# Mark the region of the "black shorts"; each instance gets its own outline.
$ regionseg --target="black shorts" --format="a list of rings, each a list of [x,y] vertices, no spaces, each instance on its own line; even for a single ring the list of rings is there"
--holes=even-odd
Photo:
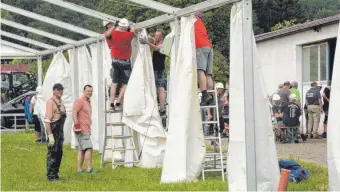
[[[37,132],[41,132],[41,125],[39,120],[37,116],[38,115],[33,115],[32,119],[33,121],[33,123],[35,127],[35,131]]]
[[[323,124],[327,125],[328,121],[328,111],[325,111],[325,116]]]
[[[113,58],[112,61],[112,67],[113,71],[111,73],[112,83],[121,83],[126,85],[128,82],[132,71],[131,64],[130,60],[118,60]]]

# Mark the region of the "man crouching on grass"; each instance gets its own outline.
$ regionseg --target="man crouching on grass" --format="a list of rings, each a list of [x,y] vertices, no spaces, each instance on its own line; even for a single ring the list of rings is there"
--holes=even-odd
[[[90,102],[90,99],[92,95],[93,89],[91,85],[85,85],[83,95],[74,102],[73,107],[72,113],[74,124],[73,131],[75,132],[75,136],[78,142],[78,173],[86,172],[82,168],[85,156],[87,167],[87,173],[97,173],[97,171],[92,168],[92,155],[93,147],[90,136],[91,134],[91,118],[92,110]]]

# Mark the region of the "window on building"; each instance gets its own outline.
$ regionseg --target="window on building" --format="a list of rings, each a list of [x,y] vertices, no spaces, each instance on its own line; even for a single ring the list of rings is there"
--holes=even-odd
[[[320,81],[324,81],[328,80],[328,62],[328,43],[320,43],[318,44],[311,45],[305,46],[303,46],[303,78],[304,82]]]

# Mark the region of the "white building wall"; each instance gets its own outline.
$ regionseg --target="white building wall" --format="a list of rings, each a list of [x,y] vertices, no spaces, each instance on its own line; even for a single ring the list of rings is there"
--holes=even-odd
[[[302,82],[302,74],[303,70],[302,51],[302,45],[320,42],[324,41],[328,39],[337,37],[339,25],[337,23],[322,27],[319,32],[315,32],[314,30],[310,30],[293,34],[287,36],[281,37],[259,42],[257,42],[257,46],[264,72],[264,76],[266,83],[267,89],[269,93],[273,93],[276,91],[279,84],[285,81],[297,81],[299,84],[299,91],[300,91],[303,103],[304,105],[304,97],[305,93],[309,90],[310,86],[310,82]],[[323,132],[323,128],[322,124],[323,120],[323,116],[320,122],[321,126],[319,130],[320,133]],[[321,82],[324,88],[328,82]],[[303,123],[305,120],[303,117]]]
[[[337,37],[338,27],[338,23],[323,27],[322,27],[320,32],[315,32],[311,30],[294,34],[265,41],[257,42],[257,46],[260,56],[261,62],[263,66],[265,73],[265,79],[267,83],[267,88],[269,92],[275,92],[279,84],[285,81],[290,81],[297,80],[300,85],[302,85],[302,45],[319,42],[328,39]],[[302,91],[300,86],[300,92]]]

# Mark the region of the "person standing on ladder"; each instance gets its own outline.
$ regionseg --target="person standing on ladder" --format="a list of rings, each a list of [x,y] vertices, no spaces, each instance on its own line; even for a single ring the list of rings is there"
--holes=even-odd
[[[194,25],[195,37],[196,56],[197,64],[198,76],[199,84],[202,95],[201,104],[199,105],[204,106],[209,105],[213,101],[213,97],[209,94],[208,94],[207,90],[212,90],[213,88],[212,74],[213,66],[213,53],[212,44],[210,40],[209,39],[206,28],[203,21],[203,11],[201,11],[195,14],[195,16],[196,20]]]
[[[110,93],[110,108],[116,110],[121,110],[121,103],[122,103],[125,91],[127,85],[132,71],[131,62],[132,46],[131,44],[134,37],[135,27],[127,19],[123,18],[115,22],[115,24],[105,32],[105,36],[110,42],[108,44],[111,50],[112,64],[113,71],[112,76],[112,83]],[[123,85],[120,91],[116,104],[114,104],[114,100],[117,86],[120,81]]]
[[[46,106],[46,111],[44,120],[48,137],[48,142],[47,165],[47,177],[49,181],[55,181],[60,179],[58,174],[61,163],[63,152],[63,148],[64,134],[63,129],[66,118],[66,110],[64,105],[61,99],[63,92],[64,87],[59,82],[53,86],[53,97],[48,100]]]
[[[140,43],[143,44],[148,44],[153,51],[152,57],[154,73],[155,81],[160,105],[160,109],[159,111],[161,116],[163,116],[166,114],[165,105],[165,92],[164,87],[165,83],[164,79],[165,73],[165,61],[166,55],[159,52],[162,47],[162,45],[164,37],[164,33],[162,30],[158,29],[155,34],[155,37],[149,37],[149,40],[145,39],[140,39]]]
[[[78,147],[77,145],[78,153],[78,173],[85,172],[82,168],[84,158],[86,159],[87,167],[87,173],[97,173],[97,171],[92,168],[92,154],[93,146],[91,140],[91,120],[92,108],[90,103],[90,99],[92,95],[93,89],[91,85],[85,85],[83,91],[83,95],[74,102],[73,107],[72,113],[74,124],[73,131],[75,132],[75,136],[78,142]]]

